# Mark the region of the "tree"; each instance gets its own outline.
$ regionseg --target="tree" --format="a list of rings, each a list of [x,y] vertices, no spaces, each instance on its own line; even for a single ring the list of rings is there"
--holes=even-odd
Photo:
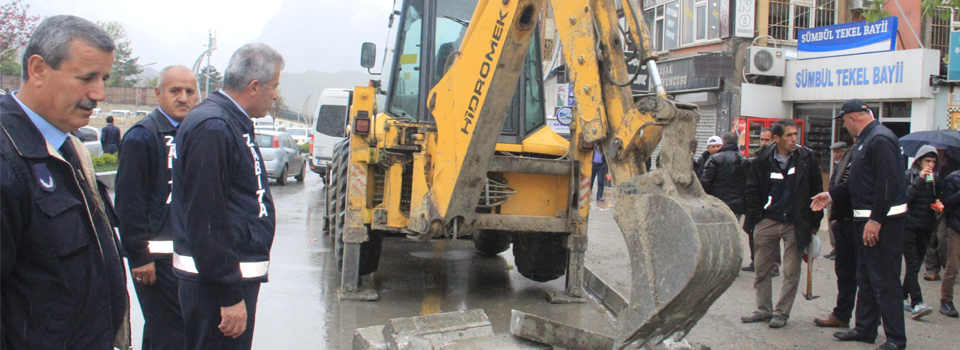
[[[287,105],[281,91],[279,87],[277,89],[277,93],[279,97],[278,99],[274,101],[273,106],[271,109],[271,114],[275,119],[281,115],[283,111],[288,109]]]
[[[108,34],[114,42],[116,47],[114,53],[115,61],[110,73],[110,77],[107,83],[108,86],[125,87],[132,87],[136,85],[137,77],[143,71],[142,67],[138,64],[139,57],[131,58],[132,54],[132,45],[123,26],[118,21],[104,22],[97,21],[97,24],[101,26]]]
[[[882,0],[868,0],[867,5],[862,14],[865,20],[869,22],[873,22],[886,17],[891,16],[889,12],[882,9],[886,2]],[[928,16],[939,7],[947,7],[956,9],[960,9],[960,0],[922,0],[921,4],[922,16]],[[950,18],[950,12],[946,11],[941,11],[939,15],[941,19],[945,20]]]
[[[20,0],[14,0],[10,3],[0,6],[0,61],[5,62],[12,56],[16,56],[20,49],[26,46],[30,36],[37,26],[40,16],[27,16],[28,5],[23,5]]]
[[[923,15],[925,16],[933,12],[936,8],[941,6],[948,7],[956,9],[960,9],[960,0],[923,0],[921,3],[921,7],[923,10]],[[941,19],[945,20],[950,18],[950,12],[946,11],[942,11],[940,14]]]
[[[21,75],[21,63],[17,62],[16,55],[12,55],[10,58],[3,60],[0,64],[0,75]]]
[[[0,6],[0,76],[5,75],[19,75],[21,70],[20,64],[17,60],[19,51],[27,45],[30,36],[37,26],[40,16],[30,16],[26,13],[30,5],[24,5],[21,0],[14,0],[7,4]]]
[[[213,66],[204,66],[201,71],[201,74],[197,78],[199,86],[199,91],[206,97],[206,93],[207,79],[209,79],[209,84],[211,91],[215,91],[221,88],[223,78],[221,73]],[[208,73],[209,68],[209,75]]]

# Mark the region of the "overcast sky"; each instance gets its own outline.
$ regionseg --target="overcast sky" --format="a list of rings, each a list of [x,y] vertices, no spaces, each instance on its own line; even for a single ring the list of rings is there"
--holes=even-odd
[[[72,14],[94,21],[118,21],[124,26],[133,44],[134,57],[139,56],[141,65],[156,62],[151,68],[158,70],[167,65],[180,64],[191,66],[204,51],[210,29],[216,30],[217,48],[212,57],[212,64],[223,72],[232,53],[243,44],[259,39],[279,49],[287,61],[286,72],[297,72],[312,70],[333,72],[346,69],[360,70],[359,63],[352,67],[345,63],[325,64],[322,55],[350,55],[350,62],[359,62],[360,43],[373,40],[381,49],[387,33],[386,23],[394,0],[292,0],[282,1],[260,0],[91,0],[24,0],[29,5],[28,14],[47,16],[59,14]],[[292,35],[276,35],[286,28],[297,29],[289,21],[312,25],[314,29]],[[306,46],[327,46],[322,53],[311,52]],[[272,35],[260,36],[269,22]],[[332,34],[336,36],[335,43],[328,43],[326,37]],[[304,50],[281,49],[277,46],[299,47]],[[290,42],[269,42],[289,39]],[[278,20],[270,22],[276,16]]]

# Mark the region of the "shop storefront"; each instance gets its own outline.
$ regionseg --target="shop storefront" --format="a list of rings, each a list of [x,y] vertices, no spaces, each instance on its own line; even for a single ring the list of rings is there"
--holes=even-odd
[[[716,125],[729,125],[729,116],[726,122],[722,122],[718,114],[722,84],[721,76],[726,76],[733,71],[732,57],[724,55],[699,55],[668,60],[658,61],[657,64],[663,85],[668,95],[680,101],[695,104],[700,108],[701,118],[697,125],[696,136],[698,143],[697,155],[706,150],[706,142],[710,137],[718,134]],[[649,80],[644,73],[643,79],[637,79],[632,86],[636,97],[653,95],[653,91],[649,84]],[[659,153],[659,147],[654,153],[655,158]],[[645,69],[634,66],[630,69]]]
[[[930,85],[930,76],[939,73],[939,50],[917,49],[794,61],[788,61],[782,91],[782,101],[789,104],[792,118],[804,121],[806,134],[805,145],[817,151],[821,158],[821,168],[825,170],[831,166],[829,146],[834,142],[840,141],[853,142],[840,123],[833,120],[842,103],[848,99],[857,98],[864,100],[878,120],[900,137],[911,132],[935,129],[935,107],[933,89]]]

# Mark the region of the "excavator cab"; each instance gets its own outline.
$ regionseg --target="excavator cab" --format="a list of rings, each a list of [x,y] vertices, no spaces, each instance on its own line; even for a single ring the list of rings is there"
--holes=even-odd
[[[389,74],[389,85],[387,89],[387,115],[417,122],[435,122],[435,117],[427,108],[427,92],[434,88],[456,60],[470,21],[477,6],[477,0],[407,0],[403,4],[395,47],[397,51],[392,60],[392,68]],[[529,135],[546,125],[540,65],[539,34],[535,33],[530,43],[523,70],[507,112],[507,116],[497,143],[520,144]]]

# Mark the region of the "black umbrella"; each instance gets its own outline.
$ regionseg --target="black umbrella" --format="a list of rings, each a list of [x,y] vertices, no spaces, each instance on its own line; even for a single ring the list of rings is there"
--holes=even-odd
[[[915,156],[917,151],[924,145],[929,145],[934,147],[939,150],[944,150],[947,155],[955,160],[960,160],[960,132],[953,130],[932,130],[930,131],[921,131],[908,134],[900,138],[900,143],[905,155],[911,157]]]

